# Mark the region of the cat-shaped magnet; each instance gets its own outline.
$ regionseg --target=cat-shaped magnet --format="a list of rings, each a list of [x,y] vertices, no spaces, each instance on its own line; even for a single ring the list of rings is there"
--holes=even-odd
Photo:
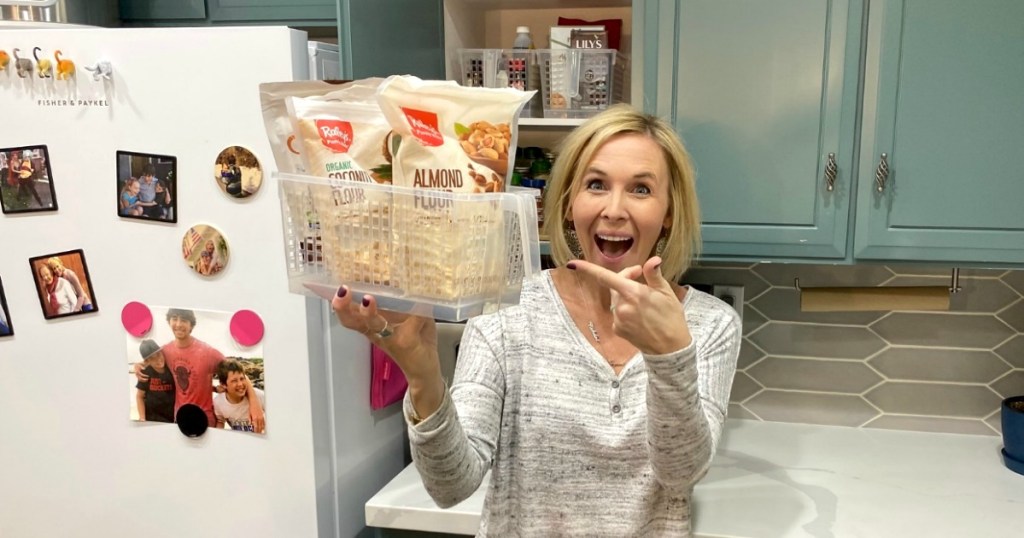
[[[56,78],[59,80],[67,80],[75,76],[76,70],[74,62],[68,59],[61,59],[62,52],[60,50],[56,50],[54,56],[56,61],[57,73]]]
[[[39,47],[34,47],[33,52],[33,57],[35,58],[37,65],[37,71],[39,78],[52,78],[52,62],[47,58],[40,58],[39,53],[42,49]]]
[[[100,61],[94,67],[86,66],[85,69],[91,72],[93,80],[97,81],[101,79],[112,80],[112,65],[107,61]]]
[[[0,50],[0,71],[6,71],[7,66],[9,65],[10,59],[9,55],[6,51]]]
[[[18,48],[13,49],[15,61],[15,66],[18,76],[22,78],[28,77],[32,74],[33,66],[31,59],[25,58],[21,58],[19,55],[20,49]]]

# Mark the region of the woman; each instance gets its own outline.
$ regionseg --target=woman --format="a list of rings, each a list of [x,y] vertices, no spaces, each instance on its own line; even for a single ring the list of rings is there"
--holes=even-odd
[[[720,437],[741,338],[740,318],[729,306],[708,294],[675,285],[699,247],[699,216],[691,164],[680,140],[668,124],[622,104],[595,117],[568,135],[554,168],[546,203],[546,228],[557,267],[524,284],[519,305],[470,320],[463,335],[453,386],[446,391],[438,363],[434,321],[379,313],[373,297],[356,298],[342,285],[332,306],[344,326],[362,332],[394,358],[407,377],[409,389],[404,403],[413,455],[428,492],[441,507],[453,506],[476,491],[486,471],[492,472],[478,535],[689,536],[690,497],[695,483],[706,473]]]
[[[35,199],[39,207],[45,207],[36,189],[34,180],[36,171],[32,166],[32,161],[28,158],[23,158],[20,163],[18,174],[19,187],[18,188],[18,197],[26,199],[30,196]]]
[[[75,272],[65,267],[59,257],[55,256],[48,259],[46,263],[53,275],[60,277],[68,281],[72,288],[76,297],[74,312],[84,311],[88,312],[93,310],[92,302],[81,283],[80,279]]]
[[[73,289],[71,285],[66,279],[54,276],[49,267],[45,263],[38,266],[38,275],[42,284],[40,288],[44,293],[44,307],[48,317],[56,316],[75,312],[74,307],[76,303],[76,297]]]

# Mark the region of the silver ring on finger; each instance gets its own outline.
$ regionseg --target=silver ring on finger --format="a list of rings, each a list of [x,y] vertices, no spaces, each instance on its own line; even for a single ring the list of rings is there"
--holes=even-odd
[[[385,324],[383,328],[375,333],[377,337],[382,339],[391,336],[394,332],[389,329],[389,323],[385,318]]]

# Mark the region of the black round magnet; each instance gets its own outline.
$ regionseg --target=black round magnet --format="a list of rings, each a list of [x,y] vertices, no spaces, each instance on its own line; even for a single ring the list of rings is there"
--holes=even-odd
[[[181,432],[188,437],[198,437],[204,434],[208,427],[208,419],[206,413],[199,406],[192,404],[185,404],[180,407],[176,416],[176,422]]]

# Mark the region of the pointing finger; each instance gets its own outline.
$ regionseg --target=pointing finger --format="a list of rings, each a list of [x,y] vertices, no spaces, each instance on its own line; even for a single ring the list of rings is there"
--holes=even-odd
[[[568,263],[566,267],[592,277],[601,285],[620,294],[629,294],[635,291],[638,283],[626,277],[598,265],[582,260],[575,260]],[[629,270],[632,268],[627,268],[624,272]]]
[[[648,286],[652,288],[672,292],[671,285],[664,277],[661,272],[662,259],[657,255],[646,261],[643,267],[643,274]]]

